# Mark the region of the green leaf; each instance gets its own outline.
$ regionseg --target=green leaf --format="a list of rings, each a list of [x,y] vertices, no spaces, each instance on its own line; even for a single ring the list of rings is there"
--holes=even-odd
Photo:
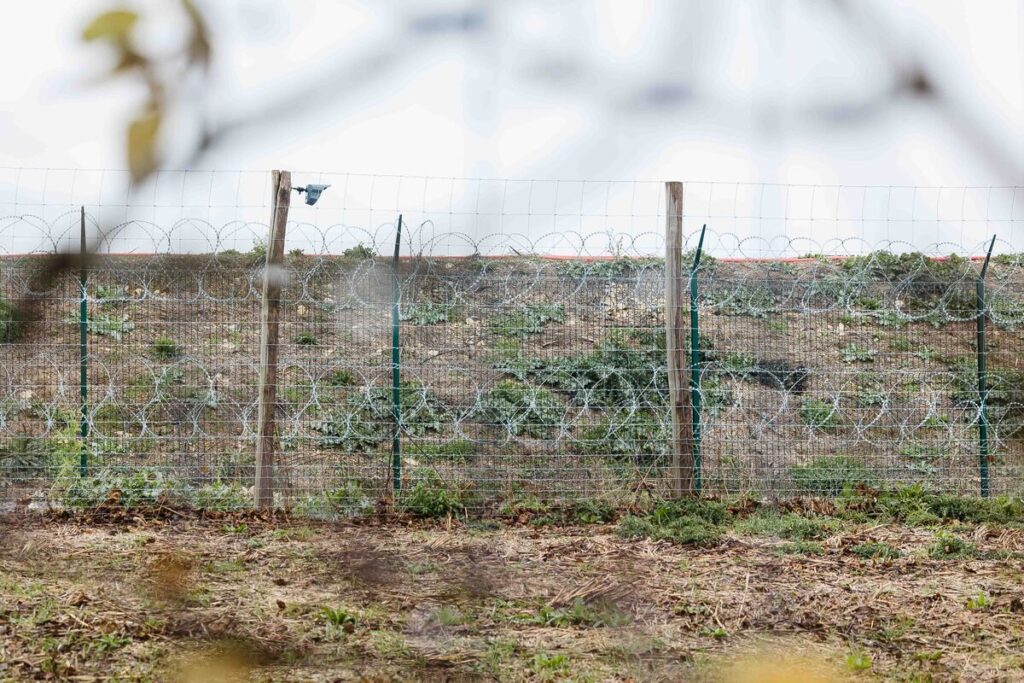
[[[138,14],[132,11],[124,10],[112,10],[99,15],[92,20],[83,30],[82,37],[84,41],[107,40],[124,43],[127,39],[138,20]]]
[[[163,115],[158,107],[150,107],[128,126],[127,147],[128,163],[133,182],[140,182],[156,169],[157,163],[157,136]]]

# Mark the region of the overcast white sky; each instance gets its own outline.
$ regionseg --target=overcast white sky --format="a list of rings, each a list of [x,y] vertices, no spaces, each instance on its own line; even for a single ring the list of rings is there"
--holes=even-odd
[[[584,180],[712,180],[728,183],[790,183],[800,185],[1016,186],[1024,184],[1024,0],[859,0],[850,16],[824,1],[535,0],[486,1],[195,0],[208,16],[215,37],[215,92],[203,104],[214,120],[239,118],[293,92],[286,114],[244,129],[197,162],[202,169],[319,171],[447,177]],[[144,92],[137,83],[96,81],[110,59],[99,46],[83,46],[77,37],[88,18],[110,2],[91,0],[48,0],[42,13],[39,4],[6,2],[1,11],[0,60],[6,65],[0,97],[0,167],[123,169],[123,130]],[[173,39],[181,27],[165,0],[136,2],[150,19],[144,27],[154,44]],[[192,130],[187,108],[163,140],[170,167],[182,163]],[[1006,240],[1015,240],[1024,218],[1024,193],[998,196]],[[923,100],[900,88],[903,68],[926,67],[939,96]],[[960,226],[961,239],[972,243],[991,233],[992,225]],[[4,182],[15,183],[22,202],[39,190],[7,173]],[[51,179],[46,202],[74,201]],[[732,228],[757,232],[789,229],[783,225]]]

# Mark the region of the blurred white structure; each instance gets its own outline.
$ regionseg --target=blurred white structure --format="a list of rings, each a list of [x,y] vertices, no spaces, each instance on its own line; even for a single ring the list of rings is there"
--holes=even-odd
[[[182,103],[164,140],[168,164],[243,172],[165,174],[129,192],[126,173],[17,170],[24,168],[122,168],[124,126],[139,95],[138,83],[90,84],[105,67],[103,51],[77,43],[81,27],[106,1],[53,0],[46,22],[29,5],[5,7],[5,18],[20,31],[0,44],[0,56],[10,65],[0,107],[0,176],[0,214],[39,214],[44,223],[80,202],[95,207],[95,219],[107,226],[127,221],[265,221],[266,175],[249,169],[325,169],[339,172],[306,174],[304,180],[333,183],[322,204],[295,211],[294,220],[374,230],[404,210],[440,232],[468,232],[473,239],[497,232],[526,236],[530,243],[576,230],[590,243],[611,232],[635,235],[659,230],[661,191],[658,183],[597,181],[687,180],[688,231],[707,219],[717,231],[764,242],[775,238],[898,240],[922,246],[948,241],[968,250],[996,232],[1004,249],[1022,250],[1024,159],[1024,4],[1020,0],[903,2],[879,1],[678,2],[674,0],[502,1],[467,0],[344,2],[237,0],[204,3],[217,47],[211,88]],[[153,45],[172,39],[177,27],[169,3],[141,3]],[[192,155],[200,120],[220,133],[214,146],[197,159]],[[511,181],[464,181],[451,178],[507,178]]]

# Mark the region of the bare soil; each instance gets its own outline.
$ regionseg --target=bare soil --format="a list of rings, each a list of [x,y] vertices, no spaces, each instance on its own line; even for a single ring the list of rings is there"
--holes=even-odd
[[[823,542],[823,554],[792,554],[778,538],[730,534],[722,545],[710,550],[618,538],[612,526],[538,527],[493,522],[310,524],[243,513],[181,517],[168,509],[154,517],[125,512],[114,517],[6,518],[0,524],[0,680],[169,680],[190,681],[481,680],[668,681],[691,680],[1024,680],[1024,530],[958,526],[947,531],[976,544],[980,554],[1007,559],[935,560],[925,550],[937,538],[935,529],[846,525]],[[890,560],[861,559],[849,550],[871,540],[899,549],[903,556]]]

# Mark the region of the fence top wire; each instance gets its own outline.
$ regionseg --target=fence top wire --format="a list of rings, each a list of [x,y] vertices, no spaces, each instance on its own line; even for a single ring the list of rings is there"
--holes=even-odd
[[[403,255],[459,256],[654,257],[664,254],[664,183],[649,181],[447,178],[319,172],[295,173],[295,185],[313,182],[331,185],[314,207],[293,202],[289,227],[289,248],[312,254],[339,254],[362,243],[381,253],[394,241],[394,222],[400,212],[415,229],[404,244]],[[993,234],[997,235],[996,253],[1024,252],[1024,194],[1019,187],[922,187],[762,184],[726,182],[685,182],[684,187],[684,231],[691,249],[702,224],[710,224],[705,251],[718,258],[798,258],[807,254],[856,255],[878,250],[977,255]],[[250,171],[162,171],[141,186],[131,187],[126,171],[0,168],[0,255],[77,249],[78,206],[86,206],[92,240],[105,253],[208,253],[231,249],[245,252],[265,238],[270,209],[270,173]]]

